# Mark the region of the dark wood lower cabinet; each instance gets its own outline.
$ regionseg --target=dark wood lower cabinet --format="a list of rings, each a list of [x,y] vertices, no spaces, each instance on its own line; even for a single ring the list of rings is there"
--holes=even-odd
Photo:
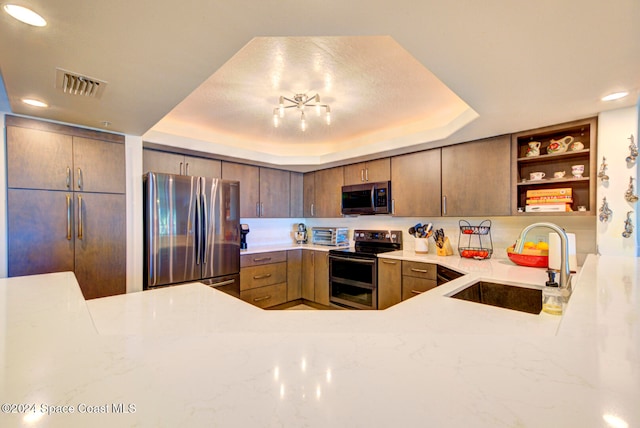
[[[8,273],[10,277],[66,271],[74,271],[73,201],[73,192],[40,190],[8,189],[7,211],[8,221]]]
[[[75,273],[85,298],[88,299],[126,293],[126,200],[125,195],[115,194],[75,193],[76,206],[75,255]]]
[[[329,264],[328,257],[329,253],[326,251],[314,251],[314,302],[327,306],[330,306],[330,296],[329,273]]]
[[[21,189],[8,189],[8,276],[19,276],[68,271],[74,272],[86,299],[126,293],[126,239],[125,194],[104,194]]]

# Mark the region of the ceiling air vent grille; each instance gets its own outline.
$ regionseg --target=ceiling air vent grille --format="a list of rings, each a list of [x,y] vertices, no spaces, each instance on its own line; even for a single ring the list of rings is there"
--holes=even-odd
[[[71,95],[82,96],[94,98],[100,98],[108,82],[85,76],[57,68],[56,71],[56,88],[60,89],[65,93]]]

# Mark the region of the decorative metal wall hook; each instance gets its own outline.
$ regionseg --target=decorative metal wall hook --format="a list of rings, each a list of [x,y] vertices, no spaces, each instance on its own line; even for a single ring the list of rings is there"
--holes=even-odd
[[[630,142],[629,148],[630,152],[630,154],[626,159],[627,163],[631,163],[635,162],[638,155],[638,148],[635,143],[633,134],[631,134],[629,138]]]
[[[602,205],[599,210],[599,220],[602,222],[608,222],[613,213],[611,209],[609,208],[608,203],[605,196],[604,196],[603,200]]]
[[[609,180],[609,176],[605,173],[607,166],[606,162],[606,158],[603,156],[602,164],[600,166],[599,172],[597,176],[599,178],[604,182]]]
[[[625,193],[625,199],[629,202],[633,202],[631,203],[637,202],[639,198],[635,193],[634,195],[633,177],[630,177],[630,180],[628,188],[626,192]]]
[[[625,238],[628,238],[632,236],[633,230],[633,225],[631,217],[632,212],[634,211],[628,211],[627,213],[627,217],[625,221],[624,231],[621,235]]]

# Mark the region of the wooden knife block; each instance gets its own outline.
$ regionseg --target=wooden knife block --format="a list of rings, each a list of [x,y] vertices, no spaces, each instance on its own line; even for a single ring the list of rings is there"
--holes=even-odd
[[[442,248],[440,248],[436,246],[436,254],[439,256],[449,256],[454,254],[453,250],[448,237],[445,237],[444,243]]]

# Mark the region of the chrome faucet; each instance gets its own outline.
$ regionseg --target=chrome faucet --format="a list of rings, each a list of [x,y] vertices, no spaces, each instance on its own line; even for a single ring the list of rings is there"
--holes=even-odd
[[[538,223],[534,223],[524,228],[521,232],[517,240],[513,253],[521,253],[524,248],[525,238],[529,231],[537,227],[543,227],[550,228],[559,235],[561,243],[561,257],[560,276],[559,287],[566,290],[569,295],[571,292],[571,286],[570,282],[571,278],[571,274],[569,260],[569,243],[565,230],[552,223],[546,222],[540,222]]]

